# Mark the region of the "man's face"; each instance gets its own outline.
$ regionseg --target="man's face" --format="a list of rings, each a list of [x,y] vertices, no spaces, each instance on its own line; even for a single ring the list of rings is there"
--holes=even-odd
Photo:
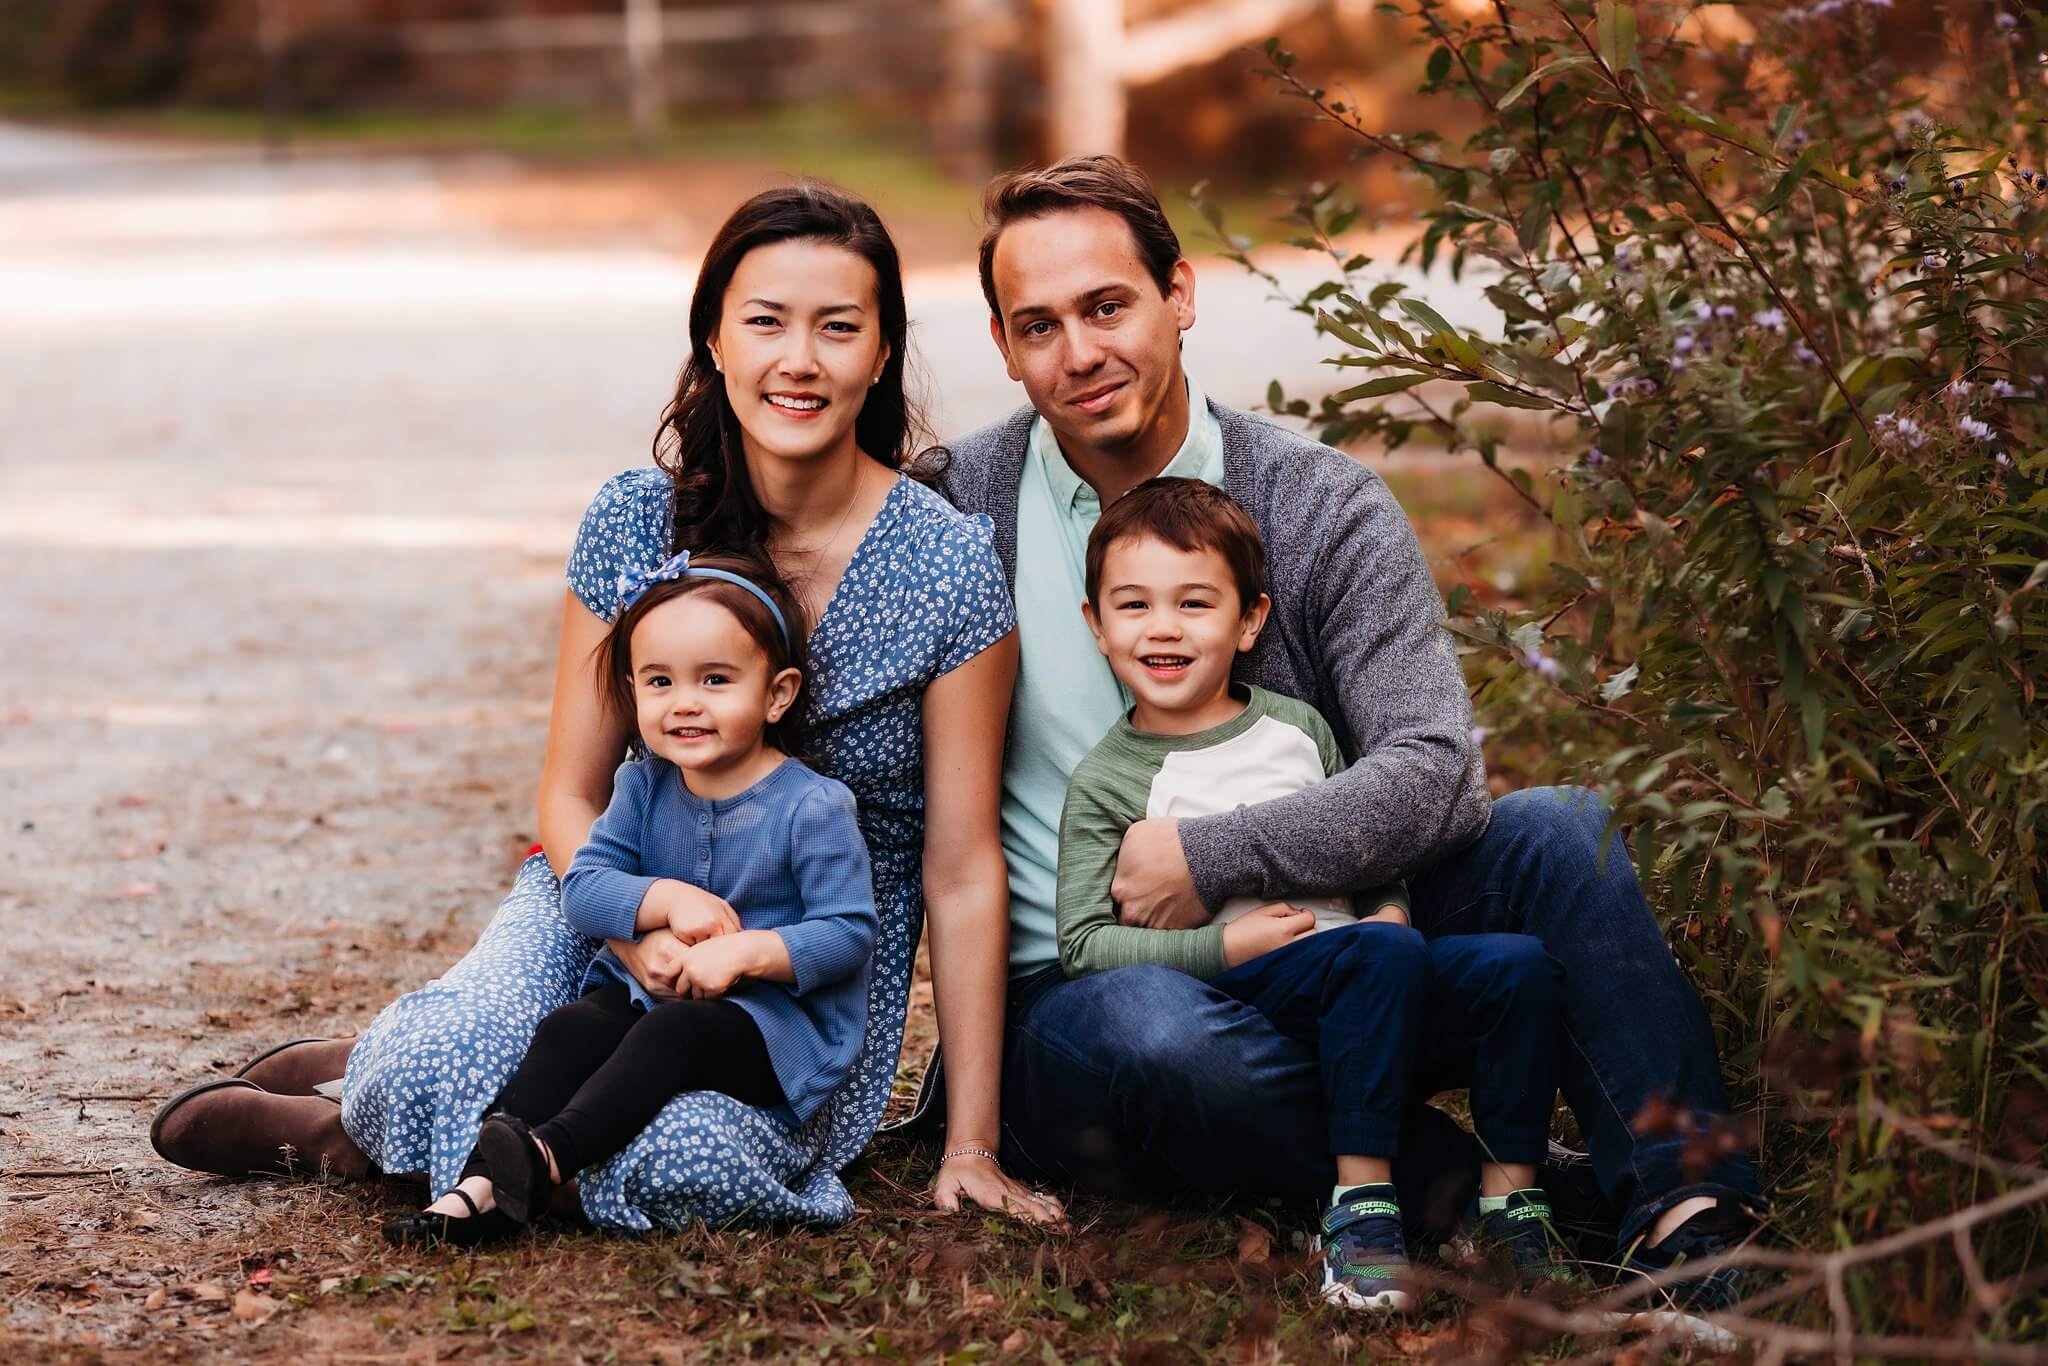
[[[1022,383],[1034,408],[1049,422],[1065,447],[1114,455],[1140,448],[1184,392],[1178,337],[1195,323],[1193,271],[1185,260],[1177,261],[1165,296],[1146,267],[1128,224],[1109,210],[1086,206],[1013,223],[1001,232],[992,258],[992,276],[1001,313],[991,319],[991,332],[1005,357],[1010,377]]]

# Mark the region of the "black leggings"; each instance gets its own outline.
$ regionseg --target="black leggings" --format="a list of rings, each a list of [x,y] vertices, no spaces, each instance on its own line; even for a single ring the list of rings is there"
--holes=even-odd
[[[638,1011],[624,985],[611,983],[544,1017],[521,1063],[491,1108],[523,1119],[550,1149],[563,1178],[623,1151],[673,1097],[693,1090],[717,1090],[755,1107],[769,1108],[786,1103],[759,1028],[750,1013],[728,999],[679,1000]],[[488,1168],[473,1154],[462,1175],[489,1175]]]

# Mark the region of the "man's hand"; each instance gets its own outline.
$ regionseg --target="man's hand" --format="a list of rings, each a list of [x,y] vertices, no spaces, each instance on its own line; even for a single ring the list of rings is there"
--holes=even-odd
[[[703,999],[722,997],[741,981],[754,973],[758,965],[758,953],[752,933],[713,937],[685,949],[682,966],[677,976],[675,986],[678,993],[692,998]]]
[[[1223,928],[1223,948],[1226,965],[1233,968],[1249,960],[1284,946],[1314,931],[1316,923],[1314,913],[1283,902],[1275,902],[1259,907],[1232,921]]]
[[[650,886],[644,898],[647,907],[666,917],[668,930],[684,945],[694,945],[712,937],[739,932],[741,925],[736,913],[726,900],[688,883],[673,879],[660,879]]]
[[[1206,923],[1209,916],[1197,893],[1179,837],[1177,820],[1149,819],[1133,823],[1124,834],[1110,891],[1123,925],[1159,929],[1190,929]]]
[[[688,949],[675,935],[666,930],[657,929],[646,932],[638,942],[627,940],[608,940],[609,946],[638,982],[653,995],[674,997],[677,993],[676,980]]]

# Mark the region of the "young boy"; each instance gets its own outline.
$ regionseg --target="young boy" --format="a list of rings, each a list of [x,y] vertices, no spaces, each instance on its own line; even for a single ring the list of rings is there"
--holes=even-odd
[[[1302,790],[1346,765],[1331,729],[1309,704],[1230,682],[1234,660],[1254,647],[1268,614],[1261,536],[1250,515],[1219,488],[1197,479],[1159,478],[1140,485],[1106,508],[1086,545],[1084,613],[1101,651],[1132,700],[1131,710],[1073,771],[1062,816],[1056,901],[1060,960],[1069,977],[1147,962],[1200,975],[1318,1053],[1337,1180],[1323,1223],[1324,1300],[1355,1309],[1406,1310],[1412,1298],[1402,1281],[1407,1262],[1391,1167],[1406,1109],[1440,1090],[1469,1084],[1476,1132],[1493,1161],[1482,1169],[1479,1239],[1505,1248],[1522,1270],[1550,1276],[1561,1269],[1545,1196],[1533,1186],[1556,1090],[1559,968],[1532,936],[1454,935],[1427,944],[1409,924],[1402,888],[1373,889],[1358,900],[1376,911],[1362,921],[1344,888],[1293,888],[1283,903],[1235,899],[1199,929],[1163,930],[1121,925],[1109,890],[1123,833],[1137,820],[1210,815]],[[1370,839],[1370,830],[1329,831],[1330,839]]]

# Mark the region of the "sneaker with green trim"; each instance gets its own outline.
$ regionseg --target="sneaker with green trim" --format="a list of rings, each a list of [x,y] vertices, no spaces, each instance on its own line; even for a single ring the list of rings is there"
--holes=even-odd
[[[1480,1255],[1494,1254],[1509,1264],[1519,1280],[1566,1281],[1575,1275],[1573,1260],[1557,1234],[1555,1222],[1546,1192],[1538,1188],[1528,1188],[1509,1193],[1505,1207],[1478,1215],[1472,1241]]]
[[[1389,1313],[1407,1312],[1413,1304],[1400,1211],[1392,1184],[1381,1183],[1350,1188],[1328,1208],[1323,1219],[1320,1242],[1323,1259],[1323,1277],[1320,1293],[1322,1300],[1347,1309]]]

